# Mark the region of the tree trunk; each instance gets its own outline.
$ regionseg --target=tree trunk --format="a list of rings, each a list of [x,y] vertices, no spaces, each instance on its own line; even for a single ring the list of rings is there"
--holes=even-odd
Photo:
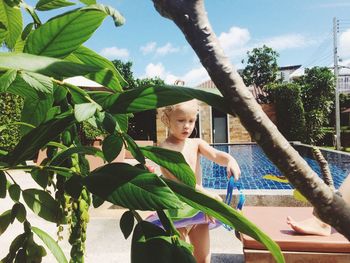
[[[156,9],[162,16],[170,19],[179,27],[198,56],[202,64],[209,74],[212,80],[231,106],[229,113],[237,115],[246,129],[262,148],[270,159],[281,171],[288,179],[310,202],[314,207],[318,215],[321,219],[334,227],[341,233],[350,240],[350,207],[340,196],[336,194],[322,181],[293,148],[277,129],[263,111],[249,90],[244,84],[241,78],[228,59],[224,54],[216,36],[211,27],[205,9],[203,0],[153,0]]]

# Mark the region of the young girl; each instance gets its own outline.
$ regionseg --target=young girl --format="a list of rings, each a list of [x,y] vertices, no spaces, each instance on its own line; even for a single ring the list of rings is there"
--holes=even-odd
[[[217,150],[201,139],[197,138],[189,138],[195,126],[198,112],[198,104],[196,100],[192,100],[186,102],[170,106],[164,108],[163,113],[162,120],[168,129],[168,135],[164,142],[160,143],[160,147],[180,152],[182,153],[185,159],[194,172],[196,177],[196,189],[210,196],[221,200],[220,197],[209,192],[202,187],[202,179],[200,163],[200,154],[220,165],[227,167],[227,178],[233,176],[237,181],[241,172],[236,160],[229,154]],[[206,223],[187,226],[179,228],[178,230],[183,240],[189,239],[194,248],[194,256],[198,263],[205,263],[210,262],[210,247],[209,230],[208,223],[214,219],[208,217]],[[177,178],[164,168],[161,168],[163,175],[168,178],[177,181]]]

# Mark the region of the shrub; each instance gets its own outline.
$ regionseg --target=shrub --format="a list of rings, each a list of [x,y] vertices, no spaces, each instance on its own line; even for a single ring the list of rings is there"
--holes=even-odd
[[[299,85],[291,83],[286,83],[282,84],[272,84],[267,87],[272,96],[276,109],[277,125],[282,134],[289,140],[304,141],[305,121],[304,111],[303,104],[301,98],[301,89]]]

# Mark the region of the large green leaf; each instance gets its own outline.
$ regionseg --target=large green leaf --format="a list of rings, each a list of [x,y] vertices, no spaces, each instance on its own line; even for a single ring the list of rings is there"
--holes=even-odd
[[[123,139],[119,136],[112,134],[104,138],[102,148],[104,156],[107,162],[111,162],[118,156],[122,149],[123,145]]]
[[[7,90],[15,79],[16,79],[17,73],[17,71],[12,69],[9,69],[7,72],[0,77],[0,93],[2,92],[6,92]]]
[[[31,98],[25,98],[24,103],[24,105],[21,114],[21,121],[36,126],[40,125],[42,122],[46,120],[46,116],[49,111],[52,107],[53,103],[53,97],[49,95],[44,95],[40,97],[39,96],[35,99]],[[22,126],[21,129],[21,134],[24,135],[29,132],[31,128],[27,126]]]
[[[86,74],[99,71],[101,69],[99,68],[87,65],[76,63],[53,58],[28,54],[20,53],[0,53],[0,68],[9,69],[22,70],[39,73],[44,75],[58,79]]]
[[[52,237],[42,230],[36,227],[32,226],[31,228],[34,233],[40,238],[51,252],[59,263],[68,263],[68,261],[65,256],[62,250],[55,240]]]
[[[194,189],[183,184],[178,183],[168,179],[164,179],[167,185],[177,194],[179,198],[193,207],[202,211],[207,214],[216,218],[225,224],[229,225],[233,227],[240,232],[244,233],[250,236],[256,240],[262,243],[272,254],[277,262],[284,262],[284,258],[282,254],[278,245],[255,225],[246,218],[239,212],[235,210],[231,207],[222,202],[216,200]]]
[[[68,6],[74,5],[76,4],[65,0],[39,0],[35,7],[35,9],[40,10],[38,11],[43,11],[55,9]]]
[[[73,147],[65,149],[59,152],[53,157],[51,161],[49,161],[48,165],[53,166],[58,166],[60,165],[68,158],[73,154],[77,154],[76,153],[80,154],[95,155],[100,157],[103,158],[103,154],[102,154],[101,150],[98,149],[94,147],[86,146],[76,146],[78,147]]]
[[[34,189],[27,189],[22,192],[23,198],[29,208],[36,214],[48,221],[56,223],[62,223],[62,213],[60,209],[57,201],[48,193],[42,190]]]
[[[135,159],[139,162],[144,165],[146,163],[145,158],[141,151],[139,147],[132,138],[127,133],[123,133],[122,135],[127,144],[127,148],[131,153]]]
[[[7,46],[11,49],[14,48],[16,41],[19,37],[21,33],[23,24],[22,17],[22,15],[19,7],[11,7],[7,4],[5,0],[0,0],[0,21],[4,26],[6,29],[5,38],[5,42]]]
[[[141,221],[135,228],[132,240],[131,251],[131,262],[136,263],[161,263],[165,262],[170,263],[196,263],[195,259],[192,253],[192,246],[183,241],[176,236],[170,236],[166,235],[165,231],[157,226],[149,222],[145,221]]]
[[[88,119],[94,115],[98,107],[99,106],[95,103],[83,103],[79,104],[76,104],[74,108],[74,115],[78,122],[80,122],[84,121]]]
[[[122,91],[122,87],[126,86],[127,84],[112,62],[93,51],[83,46],[81,46],[65,59],[74,62],[80,62],[89,65],[98,67],[104,69],[95,73],[86,75],[84,76],[90,79],[99,83],[105,87],[107,87],[115,91]],[[107,72],[105,69],[108,69]]]
[[[48,77],[44,75],[32,72],[21,71],[19,75],[20,75],[25,82],[31,87],[39,92],[43,93],[47,93],[52,94],[53,92],[53,85],[52,80]]]
[[[96,4],[94,5],[90,5],[83,8],[81,9],[84,10],[99,10],[103,12],[107,15],[111,16],[113,20],[116,27],[123,25],[125,23],[125,19],[117,10],[110,6],[100,4]]]
[[[0,215],[0,235],[2,235],[4,233],[11,222],[11,210],[8,210],[6,211]]]
[[[135,220],[132,211],[128,210],[130,211],[126,211],[122,216],[120,220],[120,227],[125,238],[126,239],[128,238],[132,231],[134,226],[134,222]]]
[[[106,16],[106,13],[95,9],[88,9],[84,10],[78,9],[58,16],[50,20],[31,33],[28,37],[25,47],[24,52],[32,54],[59,58],[63,58],[68,55],[82,45],[87,40],[88,40],[93,33],[100,25]]]
[[[158,147],[148,146],[146,147],[140,147],[142,154],[147,158],[153,161],[162,167],[167,169],[169,171],[175,176],[182,182],[192,187],[196,186],[196,179],[194,174],[191,168],[187,163],[182,154],[178,152]]]
[[[131,209],[138,210],[158,210],[170,208],[178,208],[182,206],[178,199],[175,195],[157,175],[147,172],[146,170],[137,168],[125,163],[110,163],[91,172],[91,175],[84,178],[84,183],[87,187],[89,191],[98,196],[115,204]]]
[[[54,139],[62,132],[67,128],[71,126],[75,121],[73,114],[64,114],[42,124],[36,128],[32,130],[23,137],[21,139],[14,149],[5,158],[5,162],[11,165],[15,165],[31,158],[42,148],[49,142]]]
[[[96,4],[96,0],[80,0],[80,2],[85,4],[88,5]]]
[[[159,86],[157,87],[152,87],[132,89],[120,94],[113,94],[113,95],[100,92],[91,93],[91,96],[105,109],[112,113],[133,113],[153,109],[186,101],[195,98],[205,102],[210,105],[223,112],[229,112],[228,102],[221,96],[196,89],[176,86]]]

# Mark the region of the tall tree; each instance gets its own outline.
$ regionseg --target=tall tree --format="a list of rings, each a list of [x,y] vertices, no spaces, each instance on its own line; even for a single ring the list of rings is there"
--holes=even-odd
[[[305,71],[305,75],[296,81],[301,85],[302,98],[305,114],[306,134],[305,138],[307,143],[316,144],[325,134],[322,128],[328,124],[329,124],[329,117],[334,105],[334,94],[335,90],[334,85],[334,75],[327,67],[314,67]]]
[[[132,70],[132,64],[134,64],[130,61],[124,62],[121,60],[115,59],[117,60],[113,60],[112,62],[116,68],[120,73],[128,84],[124,87],[122,88],[127,89],[132,89],[136,87],[137,86]]]
[[[244,83],[248,86],[253,85],[259,87],[263,89],[268,84],[276,81],[278,69],[277,58],[279,54],[271,48],[264,45],[259,48],[255,48],[251,51],[247,51],[247,64],[242,73]]]
[[[314,172],[281,134],[273,123],[268,118],[244,84],[242,79],[232,65],[228,57],[226,57],[220,44],[212,28],[208,19],[203,0],[193,0],[189,1],[175,0],[153,0],[156,9],[162,16],[171,20],[177,25],[198,56],[202,64],[209,74],[212,80],[229,103],[230,106],[229,113],[238,115],[242,123],[268,156],[285,175],[292,184],[311,202],[320,218],[334,227],[350,240],[350,206],[338,195],[331,190]]]

